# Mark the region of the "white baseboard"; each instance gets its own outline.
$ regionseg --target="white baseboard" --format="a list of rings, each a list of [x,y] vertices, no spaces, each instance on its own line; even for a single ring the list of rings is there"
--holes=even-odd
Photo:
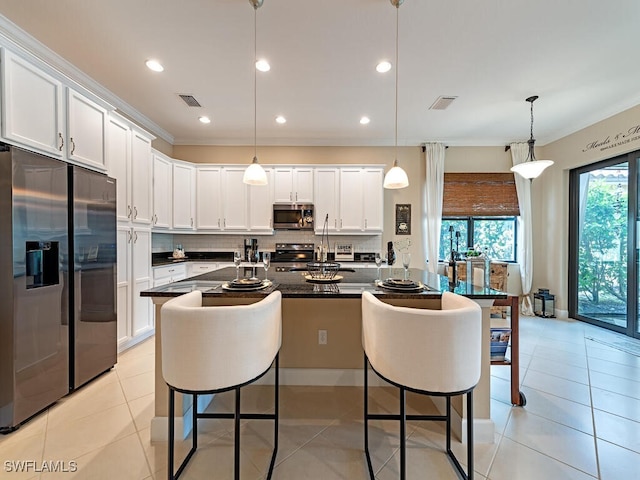
[[[491,444],[495,442],[495,425],[492,419],[482,419],[474,418],[474,443],[489,443]],[[462,443],[466,443],[467,437],[466,433],[467,425],[467,419],[461,417],[456,410],[452,408],[451,413],[452,417],[451,421],[452,431],[455,437],[461,440]],[[446,401],[445,397],[432,397],[432,401],[442,416],[446,413]]]
[[[174,440],[182,440],[188,436],[192,428],[192,418],[193,410],[191,405],[181,416],[176,415],[174,425]],[[168,438],[168,417],[162,417],[156,416],[151,419],[150,434],[150,438],[152,442],[159,441],[167,442]],[[214,395],[200,395],[198,398],[198,412],[204,411],[214,398]]]
[[[299,386],[364,386],[364,380],[362,369],[333,369],[299,368],[280,368],[280,385]],[[387,386],[388,384],[379,378],[376,374],[369,370],[368,375],[369,386]],[[255,383],[269,386],[274,384],[274,374],[272,370]]]
[[[362,369],[320,369],[298,368],[280,368],[280,385],[299,386],[364,386],[364,381]],[[495,423],[490,419],[474,419],[474,437],[475,443],[494,443]],[[151,441],[167,441],[168,435],[168,428],[167,417],[153,417],[151,424]],[[176,439],[183,439],[191,432],[191,417],[192,411],[190,407],[184,413],[183,417],[176,416],[175,431]],[[456,437],[466,441],[466,419],[461,418],[457,412],[452,409],[452,426],[453,432]],[[390,386],[369,369],[368,374],[369,387]],[[254,384],[274,385],[274,370],[272,369]],[[200,396],[198,403],[198,410],[202,411],[212,400],[214,396]],[[441,414],[445,413],[445,399],[441,397],[433,397],[433,401]],[[179,437],[181,431],[183,436]]]

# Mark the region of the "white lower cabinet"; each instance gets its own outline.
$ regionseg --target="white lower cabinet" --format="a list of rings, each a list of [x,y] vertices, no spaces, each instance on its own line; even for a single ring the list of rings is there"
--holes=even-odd
[[[218,270],[218,264],[215,262],[188,262],[186,265],[186,272],[187,278],[193,277],[213,271]]]
[[[187,277],[187,267],[185,263],[177,263],[168,265],[153,267],[153,273],[154,287],[156,287],[183,280]]]
[[[117,229],[117,301],[118,315],[117,326],[118,350],[121,351],[135,344],[154,333],[154,323],[153,306],[149,297],[140,297],[139,293],[152,287],[151,266],[151,229],[132,227],[125,225],[119,225]]]

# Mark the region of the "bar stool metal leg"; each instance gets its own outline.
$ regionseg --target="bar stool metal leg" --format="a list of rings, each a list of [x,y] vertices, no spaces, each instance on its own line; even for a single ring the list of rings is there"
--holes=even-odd
[[[404,387],[400,387],[400,433],[400,476],[401,480],[406,480],[406,392]]]
[[[240,480],[240,400],[240,388],[236,386],[235,393],[235,401],[234,424],[234,480]]]

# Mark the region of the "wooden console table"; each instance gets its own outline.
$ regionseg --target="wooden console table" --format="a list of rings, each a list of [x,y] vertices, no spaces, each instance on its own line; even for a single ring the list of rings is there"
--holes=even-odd
[[[509,365],[511,370],[510,374],[511,388],[511,403],[516,406],[526,406],[526,398],[523,392],[520,391],[519,372],[519,296],[510,296],[505,299],[494,299],[494,306],[510,307],[511,339],[511,359],[502,361],[498,360],[491,361],[491,365]]]

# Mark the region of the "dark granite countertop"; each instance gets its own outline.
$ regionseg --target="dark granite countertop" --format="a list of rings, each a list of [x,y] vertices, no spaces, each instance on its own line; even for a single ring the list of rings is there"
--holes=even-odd
[[[152,253],[152,267],[175,264],[173,263],[182,263],[191,261],[204,262],[233,262],[233,252],[199,252],[185,251],[185,258],[172,258],[173,252],[160,252]]]
[[[261,290],[248,292],[227,291],[222,288],[222,284],[235,278],[236,272],[233,266],[141,292],[142,297],[174,297],[193,290],[201,290],[205,297],[261,298],[278,289],[285,298],[360,298],[363,291],[368,291],[381,298],[413,299],[426,298],[437,298],[445,291],[451,291],[471,298],[482,299],[506,299],[508,294],[487,288],[479,287],[466,282],[458,282],[454,288],[450,288],[447,277],[441,276],[418,269],[409,269],[409,279],[422,282],[426,287],[424,291],[417,293],[398,292],[380,288],[375,285],[377,268],[359,268],[352,272],[339,272],[343,279],[338,283],[325,284],[319,283],[312,283],[306,280],[304,272],[274,272],[272,268],[267,276],[273,285]],[[381,278],[403,278],[403,268],[381,268]],[[251,276],[251,269],[244,267],[240,269],[240,276]],[[264,270],[258,266],[257,272],[258,278],[264,278]]]

